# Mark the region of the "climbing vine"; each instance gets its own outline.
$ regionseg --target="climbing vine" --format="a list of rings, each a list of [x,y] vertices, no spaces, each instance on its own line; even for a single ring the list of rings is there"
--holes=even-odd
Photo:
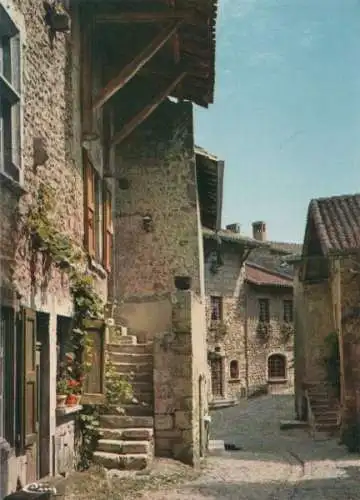
[[[69,236],[59,231],[55,222],[55,209],[56,192],[49,186],[41,182],[37,195],[27,214],[25,224],[25,231],[29,245],[31,259],[33,266],[37,261],[37,257],[40,253],[43,258],[43,272],[50,273],[52,264],[68,275],[71,293],[74,305],[74,316],[72,333],[71,337],[73,352],[66,354],[71,363],[66,363],[67,376],[71,372],[71,380],[76,381],[81,388],[86,375],[92,364],[92,352],[93,344],[87,333],[85,323],[88,318],[100,318],[103,310],[103,303],[94,288],[93,278],[83,272],[85,268],[84,261],[85,256],[80,248],[76,246]],[[97,435],[99,408],[92,405],[86,405],[79,417],[81,433],[79,467],[87,467],[92,453],[93,445]],[[64,366],[59,366],[58,383],[63,380],[64,372]],[[33,273],[35,277],[34,267],[32,268]]]

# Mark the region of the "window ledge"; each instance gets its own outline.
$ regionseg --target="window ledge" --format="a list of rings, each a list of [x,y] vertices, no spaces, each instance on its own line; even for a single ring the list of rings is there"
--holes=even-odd
[[[82,410],[84,406],[80,405],[75,405],[73,406],[57,407],[56,410],[56,416],[60,416],[59,417],[70,415],[78,412]]]
[[[237,383],[241,382],[241,379],[239,378],[232,378],[228,379],[228,382],[231,383]]]
[[[27,190],[26,190],[22,187],[20,183],[14,180],[3,172],[0,171],[0,187],[4,186],[5,187],[18,196],[24,196],[22,195],[27,194]]]
[[[288,378],[270,378],[266,381],[270,384],[283,384],[288,382]]]
[[[107,278],[108,274],[107,272],[100,263],[99,263],[94,259],[90,257],[89,258],[89,268],[93,273],[97,274],[100,278],[104,279]]]

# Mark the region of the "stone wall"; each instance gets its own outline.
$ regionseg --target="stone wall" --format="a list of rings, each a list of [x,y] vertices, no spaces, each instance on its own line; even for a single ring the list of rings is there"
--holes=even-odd
[[[163,297],[175,290],[174,276],[187,276],[192,278],[192,290],[201,295],[201,265],[202,257],[199,227],[199,211],[195,168],[193,134],[193,112],[191,103],[174,103],[166,101],[116,150],[116,176],[118,181],[115,210],[115,257],[113,279],[115,299],[119,304],[115,313],[117,322],[124,324],[140,337],[150,333],[150,339],[157,328],[167,326],[170,319],[168,308],[162,308]],[[145,313],[147,320],[141,324],[135,319],[133,324],[131,319]],[[148,230],[144,225],[144,216],[150,217],[151,221]],[[159,326],[157,317],[161,309],[162,320]],[[153,319],[156,323],[156,328],[152,324]]]
[[[189,291],[172,293],[172,331],[167,333],[159,333],[154,340],[154,399],[155,451],[158,456],[169,456],[195,466],[199,464],[199,458],[203,451],[204,441],[203,417],[207,412],[206,389],[206,361],[205,338],[205,313],[204,306],[199,298]]]
[[[224,397],[235,398],[240,396],[242,388],[245,388],[245,349],[244,340],[245,304],[244,285],[245,269],[241,267],[243,255],[242,248],[237,245],[227,245],[223,243],[224,251],[222,252],[223,264],[215,275],[211,271],[211,258],[207,244],[204,251],[208,257],[205,263],[205,280],[207,327],[207,343],[209,351],[214,351],[216,347],[220,347],[224,358],[223,363],[224,375]],[[214,323],[212,329],[210,296],[223,296],[223,319],[226,326],[226,333],[221,334]],[[239,376],[236,380],[230,378],[230,364],[231,360],[237,360],[239,368]]]
[[[75,245],[83,246],[83,183],[81,157],[80,95],[80,66],[79,25],[75,14],[72,25],[72,34],[58,34],[52,48],[48,34],[48,29],[44,22],[44,9],[42,0],[5,0],[5,5],[20,31],[21,39],[21,102],[22,116],[21,139],[21,181],[19,186],[10,181],[5,182],[0,178],[0,211],[2,215],[0,222],[0,274],[3,300],[9,289],[15,288],[21,297],[18,306],[26,306],[49,314],[49,341],[50,375],[48,386],[43,389],[49,392],[50,407],[43,410],[49,413],[50,438],[48,444],[49,467],[51,472],[54,452],[52,443],[56,430],[55,408],[56,404],[56,337],[57,315],[72,316],[73,308],[67,276],[52,267],[49,281],[44,287],[45,277],[41,259],[32,267],[27,241],[24,235],[24,220],[29,207],[34,201],[41,182],[54,189],[53,208],[53,220],[56,228],[71,237]],[[17,457],[13,455],[10,460],[9,475],[9,490],[15,489],[18,477],[23,485],[27,482],[27,457]],[[42,140],[48,158],[44,165],[34,166],[35,145],[38,138]],[[100,278],[95,281],[105,300],[107,290],[106,279]]]
[[[359,302],[360,276],[358,273],[358,257],[351,257],[353,258],[344,259],[341,264],[341,299],[342,331],[343,345],[344,367],[345,391],[345,409],[343,425],[343,430],[347,426],[359,421],[360,412],[359,403],[360,371],[360,319]]]
[[[268,386],[268,391],[278,393],[284,390],[287,391],[293,387],[294,381],[294,336],[293,325],[289,325],[289,334],[282,321],[283,313],[283,300],[292,300],[293,296],[292,289],[270,287],[272,288],[258,287],[246,284],[247,348],[248,393],[250,394],[260,388]],[[280,383],[268,381],[268,357],[272,354],[280,354],[286,356],[286,361],[287,373],[286,380]],[[264,337],[259,333],[258,328],[259,309],[258,300],[261,298],[268,299],[270,304],[270,330],[269,335]]]

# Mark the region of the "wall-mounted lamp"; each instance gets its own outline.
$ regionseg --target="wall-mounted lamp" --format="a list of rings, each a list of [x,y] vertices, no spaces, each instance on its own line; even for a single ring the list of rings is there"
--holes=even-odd
[[[143,218],[143,228],[146,232],[150,232],[153,231],[153,220],[151,215],[150,214],[146,214]]]

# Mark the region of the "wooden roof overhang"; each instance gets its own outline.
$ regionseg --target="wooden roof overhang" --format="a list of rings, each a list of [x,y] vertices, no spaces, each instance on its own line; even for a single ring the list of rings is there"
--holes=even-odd
[[[213,102],[215,71],[215,30],[218,0],[72,0],[73,4],[79,4],[86,16],[86,23],[91,26],[91,33],[98,33],[96,38],[103,49],[104,61],[109,57],[114,61],[122,61],[121,66],[106,79],[102,88],[92,99],[92,112],[102,108],[107,102],[133,79],[140,79],[156,81],[158,94],[118,132],[113,136],[112,145],[117,145],[151,114],[166,97],[171,96],[206,107]]]
[[[223,195],[224,162],[217,159],[217,157],[209,153],[196,145],[195,151],[197,178],[202,225],[215,231],[221,228],[222,201]]]

